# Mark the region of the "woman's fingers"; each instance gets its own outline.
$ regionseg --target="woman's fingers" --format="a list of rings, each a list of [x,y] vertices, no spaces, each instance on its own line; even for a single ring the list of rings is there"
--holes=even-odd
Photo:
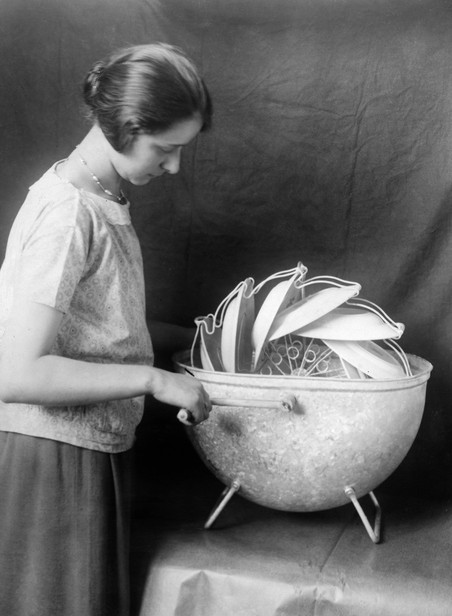
[[[154,369],[155,373],[158,377],[156,381],[156,386],[152,393],[156,399],[173,406],[179,407],[183,412],[179,418],[183,423],[187,422],[191,425],[199,423],[207,419],[212,407],[210,399],[202,384],[195,377]]]
[[[192,411],[188,409],[183,408],[178,412],[177,417],[183,424],[190,426],[198,424],[207,419],[211,410],[212,406],[208,397],[202,401],[202,404]]]

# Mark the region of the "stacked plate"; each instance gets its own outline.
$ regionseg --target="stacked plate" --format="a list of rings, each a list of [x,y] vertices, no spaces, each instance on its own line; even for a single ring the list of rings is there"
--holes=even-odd
[[[295,268],[274,274],[255,287],[253,278],[248,278],[237,286],[218,307],[215,314],[197,318],[198,335],[195,340],[199,340],[202,369],[217,371],[339,378],[365,378],[386,379],[399,378],[410,374],[409,364],[403,351],[395,341],[403,335],[404,325],[393,321],[383,310],[373,303],[358,297],[361,290],[360,284],[329,276],[306,279],[307,269],[300,263]],[[256,297],[270,286],[270,282],[275,283],[265,296],[256,315]]]

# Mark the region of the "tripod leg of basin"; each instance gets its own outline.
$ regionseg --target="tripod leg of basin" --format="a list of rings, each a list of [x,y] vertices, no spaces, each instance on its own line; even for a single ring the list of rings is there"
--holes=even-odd
[[[368,492],[376,511],[375,516],[374,526],[373,529],[359,502],[356,496],[354,489],[350,486],[346,486],[344,490],[346,495],[349,497],[359,515],[368,534],[374,543],[378,543],[380,540],[381,514],[381,509],[377,499],[372,491]]]
[[[210,528],[226,505],[232,497],[240,488],[240,483],[236,480],[234,480],[230,487],[226,487],[223,491],[217,503],[210,514],[210,515],[204,526],[205,530],[206,529]]]

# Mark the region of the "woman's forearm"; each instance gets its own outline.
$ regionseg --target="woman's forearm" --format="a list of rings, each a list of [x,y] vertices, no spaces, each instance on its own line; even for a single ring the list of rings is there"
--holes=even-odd
[[[160,401],[173,406],[190,410],[198,422],[205,419],[210,408],[209,398],[201,384],[196,378],[163,370],[153,366],[87,362],[55,355],[50,352],[62,320],[62,314],[52,307],[24,300],[16,303],[8,326],[1,340],[0,365],[0,399],[7,403],[38,404],[48,406],[76,406],[121,399],[150,394]]]
[[[0,386],[0,399],[6,402],[12,402],[47,405],[81,405],[118,399],[122,399],[152,393],[155,369],[149,366],[103,364],[80,361],[52,355],[45,355],[20,367],[19,371],[16,365],[14,371],[3,368]]]
[[[46,355],[24,365],[22,369],[9,371],[0,362],[0,399],[7,403],[37,404],[47,406],[78,406],[134,397],[149,394],[158,400],[172,406],[189,410],[192,414],[195,422],[206,420],[211,407],[210,399],[199,380],[190,376],[170,372],[152,366],[136,365],[103,364],[79,361],[58,356]]]

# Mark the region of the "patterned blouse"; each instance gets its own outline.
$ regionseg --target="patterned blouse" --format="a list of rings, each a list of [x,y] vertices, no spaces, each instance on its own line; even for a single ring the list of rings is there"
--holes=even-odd
[[[3,264],[0,273],[0,340],[9,317],[15,294],[19,288],[29,300],[41,303],[61,311],[64,315],[51,354],[95,363],[153,364],[153,350],[145,319],[145,298],[141,249],[129,216],[129,204],[121,205],[78,189],[57,175],[55,164],[33,185],[12,227]],[[57,440],[90,449],[113,453],[127,450],[133,445],[136,428],[143,414],[144,396],[129,399],[79,406],[50,407],[25,404],[0,404],[0,430]]]

